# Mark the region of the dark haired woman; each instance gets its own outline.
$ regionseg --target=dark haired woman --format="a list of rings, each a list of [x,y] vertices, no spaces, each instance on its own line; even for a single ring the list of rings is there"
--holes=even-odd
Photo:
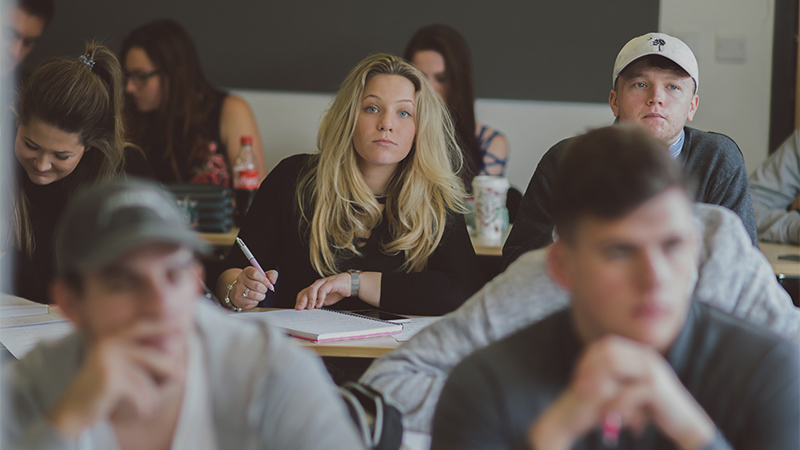
[[[164,182],[188,182],[231,186],[232,167],[239,150],[241,136],[252,136],[259,182],[267,175],[260,136],[252,111],[244,100],[215,88],[204,76],[195,46],[190,36],[179,24],[171,20],[159,20],[141,26],[130,32],[123,42],[119,55],[127,75],[125,90],[133,102],[126,111],[131,140],[144,150],[158,178]]]
[[[16,254],[16,275],[12,293],[45,304],[48,298],[47,288],[54,274],[53,241],[56,225],[66,203],[83,187],[126,173],[138,176],[153,177],[152,171],[141,152],[133,147],[126,148],[122,112],[124,102],[122,68],[113,53],[103,46],[89,44],[79,58],[50,60],[39,67],[24,81],[18,101],[18,125],[14,148],[18,163],[11,221],[4,251]]]
[[[420,28],[412,37],[405,48],[404,57],[423,73],[437,92],[447,103],[454,120],[456,130],[466,163],[463,177],[467,189],[471,190],[471,179],[476,175],[504,175],[510,147],[505,137],[497,131],[485,125],[476,122],[474,112],[475,99],[471,58],[469,48],[465,40],[457,30],[446,25],[435,24]]]

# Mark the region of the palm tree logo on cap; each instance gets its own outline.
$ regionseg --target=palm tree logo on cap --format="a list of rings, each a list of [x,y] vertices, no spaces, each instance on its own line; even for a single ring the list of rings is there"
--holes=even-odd
[[[652,41],[652,45],[658,47],[658,51],[661,52],[662,50],[662,46],[666,45],[666,43],[663,39],[657,38],[659,39],[654,39],[650,38]]]

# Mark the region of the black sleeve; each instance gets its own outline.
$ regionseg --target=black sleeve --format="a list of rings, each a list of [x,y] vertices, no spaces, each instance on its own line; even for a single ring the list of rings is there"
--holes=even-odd
[[[552,243],[553,226],[552,211],[552,190],[557,174],[557,165],[558,157],[569,140],[563,140],[555,145],[542,157],[522,199],[517,217],[503,248],[503,259],[504,267],[507,267],[525,252],[544,247]]]
[[[297,271],[308,266],[308,251],[303,249],[298,237],[299,214],[297,214],[296,190],[299,177],[308,163],[309,155],[299,154],[284,159],[271,171],[260,186],[243,221],[238,235],[246,244],[264,271],[275,270],[279,272],[278,281],[275,286],[275,291],[268,291],[262,306],[293,307],[298,288],[298,281],[306,275]],[[233,243],[223,263],[223,271],[232,268],[244,269],[250,264],[238,246]]]
[[[509,449],[513,447],[513,436],[508,426],[509,422],[503,410],[501,396],[497,393],[502,387],[497,377],[492,376],[491,369],[477,360],[474,354],[455,367],[449,376],[439,398],[433,418],[431,450],[450,449],[456,450],[473,449]]]
[[[40,267],[31,259],[23,255],[20,251],[13,247],[10,247],[2,250],[7,253],[2,256],[3,264],[11,269],[11,283],[9,290],[4,284],[3,291],[38,303],[46,304],[50,302],[48,289],[52,281],[52,275],[48,273]]]
[[[294,191],[299,173],[306,160],[308,155],[296,155],[283,160],[272,170],[261,184],[242,223],[238,236],[244,241],[262,268],[266,271],[277,268],[281,258],[280,251],[282,242],[290,232],[297,233],[297,224],[290,223],[293,216],[289,210],[295,200]],[[224,270],[232,268],[245,268],[250,264],[235,242],[230,249],[224,261]]]
[[[795,449],[800,448],[800,379],[800,356],[793,345],[782,342],[764,356],[758,370],[748,384],[748,391],[742,394],[749,396],[748,402],[750,406],[744,409],[747,413],[737,430],[737,437],[725,436],[734,449]]]
[[[133,147],[125,147],[125,161],[124,172],[128,175],[151,180],[156,180],[155,174],[144,154],[140,149]]]
[[[464,218],[461,214],[449,213],[447,227],[440,243],[429,259],[427,269],[416,273],[394,272],[382,274],[380,307],[384,310],[404,314],[427,315],[443,315],[456,309],[478,290],[485,280],[478,268],[477,259],[466,226]]]

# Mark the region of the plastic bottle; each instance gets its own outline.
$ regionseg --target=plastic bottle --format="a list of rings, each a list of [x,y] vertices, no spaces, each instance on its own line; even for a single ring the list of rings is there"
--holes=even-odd
[[[256,192],[259,186],[259,175],[254,152],[252,146],[252,136],[241,136],[241,146],[233,167],[235,199],[234,222],[237,227],[241,227],[242,222],[248,210]]]

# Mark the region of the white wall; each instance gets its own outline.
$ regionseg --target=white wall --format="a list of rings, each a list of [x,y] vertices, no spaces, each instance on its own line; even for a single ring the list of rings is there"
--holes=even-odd
[[[745,157],[748,173],[752,172],[766,157],[768,153],[773,28],[775,0],[660,0],[660,31],[684,39],[693,50],[698,60],[700,71],[700,105],[694,121],[690,125],[700,129],[721,132],[733,138],[739,145]],[[745,63],[720,62],[716,57],[716,42],[719,35],[745,38]]]
[[[316,138],[322,116],[333,97],[327,94],[274,91],[256,91],[234,90],[232,92],[243,97],[252,108],[258,124],[265,152],[266,162],[270,171],[285,157],[299,153],[316,153]]]
[[[717,131],[731,136],[742,148],[749,173],[766,158],[768,141],[774,0],[661,0],[660,31],[675,35],[686,41],[695,52],[700,66],[700,106],[692,126],[704,130]],[[612,123],[613,117],[608,105],[514,100],[478,99],[476,107],[477,119],[506,133],[511,147],[511,158],[507,173],[512,185],[524,190],[541,156],[553,143],[591,128]],[[330,94],[264,91],[235,91],[246,99],[254,110],[264,142],[268,165],[272,169],[282,158],[296,153],[316,151],[316,136],[321,117],[332,98]],[[715,50],[717,36],[743,37],[745,41],[745,63],[717,62]]]
[[[506,174],[512,185],[524,193],[530,179],[542,155],[554,144],[565,138],[584,132],[589,128],[610,125],[614,118],[608,105],[555,102],[520,101],[479,99],[476,104],[476,115],[478,120],[498,129],[505,134],[510,144],[510,157]]]
[[[524,191],[531,176],[542,154],[553,144],[566,137],[582,132],[587,128],[609,124],[614,120],[607,105],[479,99],[476,106],[478,119],[501,130],[511,143],[511,160],[507,175],[513,185]],[[255,114],[264,143],[266,160],[270,169],[285,157],[298,153],[316,152],[316,137],[322,115],[332,99],[332,95],[312,93],[237,90],[233,91],[248,101]]]

